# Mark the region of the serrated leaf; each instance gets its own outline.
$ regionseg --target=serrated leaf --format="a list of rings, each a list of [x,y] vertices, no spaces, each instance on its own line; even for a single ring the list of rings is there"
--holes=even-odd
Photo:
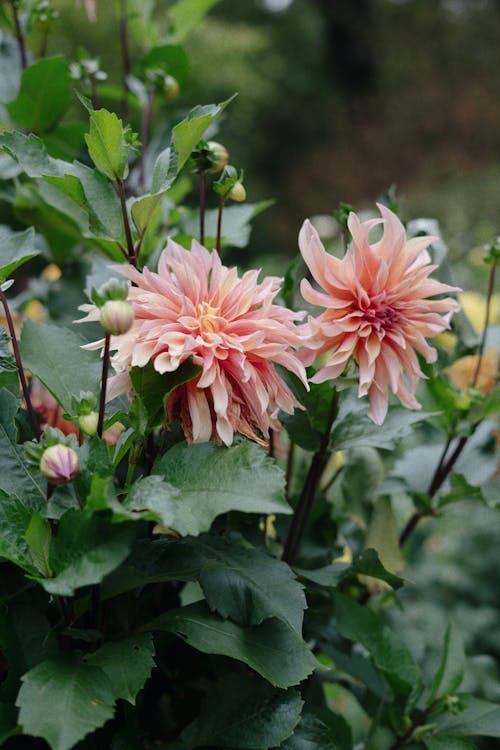
[[[112,181],[126,178],[128,171],[128,158],[131,148],[126,139],[122,121],[118,118],[116,114],[105,109],[91,111],[89,133],[85,135],[85,139],[91,159],[97,168]]]
[[[105,644],[95,652],[85,657],[86,663],[100,668],[107,676],[112,686],[112,691],[114,699],[123,699],[134,705],[137,694],[142,689],[154,666],[154,647],[151,635],[147,634],[137,634],[137,635],[123,640],[110,642]]]
[[[293,731],[299,719],[303,703],[297,690],[277,690],[253,676],[252,675],[227,675],[214,685],[210,686],[198,717],[182,732],[181,739],[186,748],[196,748],[211,745],[223,748],[238,748],[242,750],[267,750],[270,746],[280,745]]]
[[[467,696],[459,696],[461,711],[454,714],[443,714],[436,719],[440,734],[462,737],[473,736],[475,735],[500,738],[500,705],[466,695]]]
[[[181,501],[179,490],[163,480],[160,476],[149,476],[140,480],[133,485],[129,494],[121,506],[129,518],[138,518],[142,517],[159,522],[162,526],[173,529],[182,536],[188,535],[190,529],[196,526],[196,519],[191,508]]]
[[[248,513],[292,513],[284,497],[284,474],[257,445],[249,442],[242,442],[229,448],[216,446],[212,443],[192,444],[181,443],[174,446],[154,464],[152,473],[159,475],[180,491],[178,501],[189,506],[195,522],[188,532],[194,536],[208,530],[217,515],[233,510]]]
[[[20,125],[27,129],[36,133],[43,133],[53,128],[59,121],[71,104],[72,88],[69,66],[61,55],[38,60],[23,71],[21,81],[21,88],[16,98],[8,106],[8,110],[12,118]]]
[[[98,583],[125,560],[129,552],[133,536],[133,530],[127,526],[111,524],[108,520],[95,516],[88,512],[68,511],[60,519],[57,534],[52,541],[50,559],[50,565],[55,577],[38,580],[46,591],[52,594],[71,596],[78,588]]]
[[[32,227],[22,232],[11,232],[5,227],[0,227],[0,284],[2,284],[15,270],[34,257],[38,255],[40,251],[35,247],[35,233]]]
[[[51,577],[51,571],[49,562],[50,550],[52,536],[49,524],[38,512],[34,512],[25,533],[24,538],[29,548],[34,565],[40,575],[44,577]]]
[[[20,343],[21,356],[25,367],[35,375],[49,390],[66,412],[72,413],[72,397],[78,398],[81,391],[90,391],[97,395],[100,393],[101,364],[97,352],[84,351],[81,347],[86,341],[71,330],[50,324],[39,323],[28,319],[24,323]]]
[[[0,490],[0,556],[12,562],[29,573],[36,575],[37,571],[30,553],[30,549],[24,537],[31,520],[32,512],[22,504],[18,498],[7,494]]]
[[[46,504],[46,482],[40,474],[31,470],[27,463],[23,448],[17,444],[17,429],[15,423],[16,414],[19,408],[19,401],[15,396],[4,388],[0,388],[0,489],[10,495],[14,495],[19,498],[24,506],[37,510],[41,509]]]
[[[396,447],[401,439],[412,432],[413,425],[434,415],[434,413],[413,411],[397,406],[391,406],[383,426],[376,425],[366,416],[368,408],[367,401],[349,394],[341,398],[338,416],[334,425],[331,436],[331,446],[336,450],[343,450],[354,447],[363,446],[392,450]]]
[[[376,613],[341,594],[334,593],[337,628],[341,635],[350,640],[360,643],[370,654],[376,666],[385,676],[395,695],[404,695],[407,707],[413,706],[423,690],[422,676],[409,651],[403,643],[383,622]]]
[[[276,687],[286,688],[296,685],[308,676],[318,664],[304,642],[294,629],[277,619],[269,619],[258,625],[244,628],[211,612],[203,601],[173,610],[161,616],[143,629],[173,632],[181,637],[194,648],[205,653],[220,654],[244,662]]]
[[[15,704],[20,708],[19,721],[25,733],[45,739],[53,750],[68,750],[89,733],[101,726],[114,715],[112,687],[107,675],[100,669],[68,657],[44,661],[28,672],[22,678],[22,686]]]
[[[304,713],[301,718],[292,736],[288,739],[280,746],[280,750],[338,750],[335,738],[335,734],[331,728],[317,716],[311,713]]]

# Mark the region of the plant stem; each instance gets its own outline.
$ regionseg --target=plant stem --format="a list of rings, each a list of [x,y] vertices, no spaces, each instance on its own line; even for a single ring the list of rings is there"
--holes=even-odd
[[[117,177],[116,180],[116,188],[120,201],[123,221],[126,239],[129,262],[135,267],[137,267],[137,259],[134,247],[126,203],[126,198],[124,184],[121,178]]]
[[[285,496],[288,500],[290,496],[290,490],[291,482],[293,471],[294,458],[295,452],[295,443],[291,441],[289,448],[287,459],[286,471],[285,484]]]
[[[200,244],[204,246],[205,230],[205,216],[206,194],[206,171],[201,169],[200,176],[200,198],[199,202],[200,222],[200,228],[199,232],[200,238]]]
[[[89,77],[89,81],[91,89],[91,98],[93,109],[96,110],[100,108],[100,103],[97,91],[97,82],[94,75],[90,74]]]
[[[103,430],[105,406],[106,402],[106,393],[109,364],[110,340],[110,334],[106,333],[103,357],[100,398],[98,424],[97,429],[98,438],[102,438]]]
[[[24,37],[18,13],[17,4],[16,0],[9,0],[11,5],[15,30],[16,37],[18,44],[21,66],[23,72],[27,66],[27,57]]]
[[[491,301],[494,289],[496,269],[496,263],[494,262],[491,267],[489,278],[484,326],[478,354],[478,358],[476,367],[472,382],[472,388],[476,387],[482,362],[487,334],[487,330],[489,325],[491,310]]]
[[[338,401],[338,392],[334,390],[327,421],[327,425],[323,434],[319,448],[313,456],[298,504],[297,504],[283,552],[283,560],[291,565],[295,560],[312,508],[316,491],[331,452],[329,448],[330,432],[337,413]]]
[[[268,453],[269,457],[274,458],[275,456],[275,435],[274,430],[270,429],[269,432],[269,446]]]
[[[122,120],[128,118],[128,95],[129,89],[127,80],[130,73],[130,58],[128,42],[128,23],[127,0],[120,0],[120,21],[119,25],[120,31],[120,41],[122,64],[122,88],[121,111]]]
[[[146,151],[149,139],[149,134],[151,126],[154,103],[154,92],[149,92],[146,106],[143,113],[141,124],[141,145],[140,168],[140,185],[144,188],[145,176],[145,159]]]
[[[41,433],[37,416],[32,404],[25,374],[21,358],[13,321],[6,296],[4,292],[0,289],[0,299],[3,305],[13,349],[19,377],[28,413],[36,440],[40,440]]]
[[[218,215],[217,222],[216,245],[216,249],[219,254],[220,252],[221,239],[222,221],[222,217],[225,200],[222,196],[219,199]]]
[[[406,745],[412,738],[416,729],[424,724],[427,718],[434,708],[439,698],[435,698],[425,709],[417,719],[415,720],[404,734],[397,738],[389,750],[398,750]]]

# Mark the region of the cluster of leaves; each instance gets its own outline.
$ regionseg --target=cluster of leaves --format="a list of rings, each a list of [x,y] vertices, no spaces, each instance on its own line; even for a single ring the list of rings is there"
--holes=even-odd
[[[382,430],[371,422],[345,377],[333,429],[327,418],[334,390],[326,383],[307,392],[296,381],[290,383],[305,408],[284,419],[288,460],[271,458],[258,446],[240,438],[230,449],[212,444],[188,445],[175,425],[163,428],[165,399],[199,371],[190,363],[162,377],[150,367],[131,370],[135,396],[132,405],[115,400],[106,428],[119,420],[125,426],[115,446],[98,437],[80,438],[78,474],[73,482],[54,488],[30,462],[21,444],[33,436],[18,385],[18,370],[4,333],[0,340],[0,602],[0,742],[10,749],[26,747],[30,737],[42,738],[53,750],[156,747],[171,750],[206,748],[310,750],[394,750],[407,746],[438,750],[471,750],[470,736],[500,737],[500,706],[460,691],[466,663],[460,634],[452,623],[443,634],[440,665],[418,664],[403,636],[388,625],[386,608],[401,590],[405,533],[424,516],[438,515],[450,503],[467,498],[491,502],[496,464],[492,434],[499,406],[498,389],[460,401],[460,392],[434,368],[424,389],[424,412],[392,408]],[[142,145],[114,111],[96,106],[96,90],[79,92],[87,124],[69,122],[74,106],[69,63],[62,57],[43,57],[26,65],[4,105],[8,126],[0,133],[1,203],[6,220],[0,235],[0,286],[3,296],[22,265],[26,283],[13,303],[26,318],[18,346],[22,364],[55,400],[57,414],[71,418],[81,393],[100,395],[102,371],[98,354],[80,348],[84,340],[68,323],[79,303],[109,277],[108,259],[154,268],[168,233],[187,246],[199,227],[199,211],[186,205],[194,177],[189,171],[192,154],[217,126],[228,102],[196,107],[168,123],[169,136],[150,137],[152,106],[159,94],[158,70],[184,84],[188,59],[179,44],[214,1],[178,0],[169,10],[171,26],[166,43],[146,50],[120,92],[141,132]],[[247,243],[251,220],[264,205],[225,206],[221,237],[217,237],[217,210],[205,212],[205,244],[238,247]],[[295,509],[300,507],[307,466],[319,456],[324,464],[309,522],[294,559],[280,560]],[[28,23],[31,4],[10,3],[13,16],[2,8],[4,24]],[[61,266],[64,274],[55,281],[36,275],[47,261]],[[458,349],[470,350],[476,343],[463,320]],[[29,319],[28,309],[35,299],[50,322]],[[439,461],[440,451],[462,445],[455,462]],[[19,51],[13,39],[1,53],[15,58]],[[293,299],[293,273],[287,287]]]

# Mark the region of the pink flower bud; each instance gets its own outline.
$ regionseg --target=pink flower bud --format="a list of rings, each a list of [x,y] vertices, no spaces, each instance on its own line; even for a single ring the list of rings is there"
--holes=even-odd
[[[42,474],[51,484],[62,484],[71,481],[75,476],[79,469],[79,465],[77,453],[71,448],[62,444],[57,444],[47,448],[42,455],[40,462],[40,470]]]
[[[130,330],[134,320],[134,311],[132,305],[126,301],[118,300],[109,300],[102,307],[100,313],[100,323],[108,334],[115,335],[121,335]]]

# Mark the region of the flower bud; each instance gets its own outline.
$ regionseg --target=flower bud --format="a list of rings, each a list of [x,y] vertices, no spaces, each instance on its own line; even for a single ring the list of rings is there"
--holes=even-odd
[[[108,334],[115,335],[120,335],[126,333],[132,326],[134,319],[134,311],[132,305],[127,302],[119,300],[109,300],[102,307],[100,313],[100,323]]]
[[[79,415],[78,424],[80,428],[86,435],[91,437],[95,435],[97,431],[98,421],[99,417],[98,412],[92,411],[91,413]]]
[[[246,191],[243,185],[239,180],[233,186],[228,194],[228,198],[229,198],[237,202],[241,202],[245,201],[246,197]]]
[[[66,445],[60,444],[49,446],[43,453],[40,462],[40,470],[42,474],[51,484],[62,484],[71,481],[75,476],[79,469],[78,457],[76,451]]]
[[[176,98],[179,95],[180,89],[177,79],[170,75],[165,75],[163,82],[163,95],[165,100],[169,101]]]
[[[208,157],[211,163],[211,167],[207,171],[210,173],[215,173],[221,171],[228,163],[229,155],[227,149],[221,144],[214,141],[210,141],[207,143],[208,151]]]

